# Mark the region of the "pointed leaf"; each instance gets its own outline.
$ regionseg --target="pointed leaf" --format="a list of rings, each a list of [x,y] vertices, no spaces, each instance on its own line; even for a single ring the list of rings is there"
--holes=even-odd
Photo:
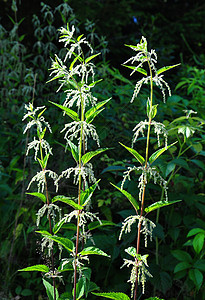
[[[58,107],[64,111],[65,111],[66,114],[74,120],[76,121],[80,121],[80,119],[77,113],[74,111],[62,105],[54,103],[55,102],[49,101],[51,103]]]
[[[69,70],[72,70],[75,63],[79,58],[80,57],[80,53],[78,56],[76,56],[70,65]]]
[[[190,237],[199,233],[201,233],[205,234],[205,230],[200,228],[195,228],[191,229],[187,235],[187,237]]]
[[[84,36],[84,34],[80,34],[82,35],[78,36],[77,40],[79,43],[80,39]]]
[[[116,300],[130,300],[130,299],[126,294],[119,292],[102,293],[96,293],[92,292],[92,294],[98,296],[111,299]]]
[[[118,225],[110,221],[105,220],[101,220],[99,224],[99,221],[95,221],[91,223],[89,223],[88,227],[89,231],[92,230],[97,229],[95,228],[99,228],[103,226],[118,226]]]
[[[188,269],[192,267],[193,266],[189,263],[185,261],[179,263],[175,266],[174,273],[175,273]]]
[[[136,211],[139,209],[139,206],[136,200],[131,194],[126,191],[122,189],[121,189],[115,185],[111,183],[111,185],[112,185],[122,193],[130,202],[133,206]]]
[[[57,202],[55,201],[59,201],[67,204],[77,210],[82,210],[83,208],[83,207],[79,205],[74,201],[72,200],[75,198],[71,197],[67,197],[62,195],[58,195],[56,196],[52,199],[52,203]]]
[[[151,164],[162,154],[171,147],[178,142],[174,142],[174,143],[166,147],[164,147],[158,150],[151,155],[149,159],[149,163]]]
[[[147,74],[146,70],[145,70],[142,68],[138,67],[138,68],[134,66],[131,66],[125,65],[124,64],[122,65],[128,68],[138,72],[146,76],[147,76]]]
[[[36,233],[40,233],[43,236],[47,237],[47,238],[52,240],[60,244],[67,250],[70,252],[72,252],[74,249],[74,243],[70,240],[66,238],[59,237],[51,235],[49,232],[45,231],[36,231]]]
[[[110,148],[102,148],[100,149],[99,149],[95,151],[88,152],[82,156],[82,160],[83,164],[84,165],[90,161],[93,157],[103,152],[108,150]]]
[[[55,235],[61,228],[64,224],[65,223],[65,219],[64,218],[62,219],[56,224],[55,225],[53,229],[53,234]]]
[[[45,112],[46,108],[44,109],[39,113],[37,118],[41,118],[39,117]]]
[[[126,146],[121,143],[120,144],[128,150],[138,161],[139,163],[140,161],[141,166],[145,161],[145,159],[135,150]]]
[[[103,251],[98,248],[92,246],[90,247],[84,248],[80,253],[79,251],[79,255],[83,256],[86,255],[99,255],[109,257],[111,257]]]
[[[49,272],[49,268],[48,266],[39,264],[40,265],[36,265],[28,267],[27,267],[23,269],[17,270],[20,271],[38,271],[46,273]]]
[[[204,245],[204,241],[205,237],[204,233],[199,233],[194,237],[193,242],[193,246],[196,253],[199,254],[201,251]]]
[[[181,200],[176,200],[172,201],[159,201],[155,203],[152,204],[146,208],[145,207],[145,212],[148,213],[152,211],[160,208],[166,206],[179,202],[183,201]]]
[[[81,205],[84,207],[90,200],[100,180],[97,181],[97,182],[88,188],[84,191],[81,191],[81,195],[80,199],[81,201]]]
[[[198,290],[199,290],[203,282],[203,274],[197,269],[193,269],[189,270],[189,277],[194,283],[197,289]]]
[[[54,300],[54,289],[53,284],[52,286],[49,282],[42,278],[44,286],[45,286],[48,298],[50,299],[48,300]],[[59,294],[57,288],[55,288],[55,290],[56,300],[60,299],[59,298]]]
[[[193,261],[189,253],[186,252],[182,250],[174,250],[170,252],[172,253],[172,254],[177,260],[181,261],[185,261],[189,263],[193,263],[191,262]]]
[[[87,63],[97,56],[101,54],[102,53],[99,53],[95,54],[85,59],[85,63]]]
[[[78,164],[79,161],[79,155],[78,148],[75,144],[70,141],[67,141],[67,145],[66,148],[68,148],[71,152],[74,159]]]
[[[39,198],[44,202],[45,204],[46,202],[46,196],[44,194],[36,192],[32,193],[25,193]]]
[[[103,106],[109,101],[110,101],[111,98],[108,99],[100,102],[90,109],[85,113],[86,121],[87,123],[91,123],[95,117],[96,116],[95,113]]]
[[[169,70],[170,69],[171,69],[180,65],[180,63],[175,65],[170,66],[166,66],[161,68],[158,70],[157,69],[157,73],[158,75],[164,72]]]
[[[86,121],[88,124],[92,122],[96,116],[102,112],[105,108],[101,108],[103,109],[100,109],[95,112],[87,119],[86,120]]]

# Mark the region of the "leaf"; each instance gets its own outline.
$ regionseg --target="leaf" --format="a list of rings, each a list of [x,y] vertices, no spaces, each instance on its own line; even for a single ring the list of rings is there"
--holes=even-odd
[[[133,206],[136,211],[139,209],[139,206],[136,200],[131,194],[126,191],[122,189],[121,189],[115,185],[111,183],[110,184],[112,185],[122,193],[130,202]]]
[[[83,207],[79,205],[74,201],[73,200],[72,201],[73,197],[68,197],[61,195],[57,195],[59,196],[55,196],[52,200],[52,204],[53,203],[57,201],[59,201],[67,204],[77,210],[82,210],[83,208]]]
[[[93,230],[100,227],[105,226],[116,226],[118,225],[110,221],[105,220],[101,220],[99,224],[99,221],[95,221],[91,223],[89,223],[88,228],[89,230]]]
[[[198,290],[199,290],[203,282],[203,276],[201,272],[197,269],[192,269],[190,270],[189,271],[189,277],[194,283],[197,289]]]
[[[85,248],[80,252],[77,254],[82,256],[86,255],[99,255],[109,257],[111,257],[103,251],[98,248],[92,246],[90,247]]]
[[[45,204],[46,202],[46,196],[44,194],[36,192],[32,193],[25,193],[36,197],[37,197],[43,201]]]
[[[145,212],[149,213],[150,212],[152,211],[160,208],[166,206],[179,202],[183,201],[181,200],[175,200],[173,201],[159,201],[155,203],[152,204],[146,208],[145,207]]]
[[[130,248],[125,249],[125,252],[132,256],[132,257],[136,257],[137,255],[137,253],[136,248],[132,247],[128,247]]]
[[[40,265],[36,265],[28,267],[27,267],[23,269],[17,270],[20,271],[38,271],[46,273],[49,272],[49,268],[48,266],[39,264]]]
[[[108,150],[110,148],[102,148],[95,151],[92,151],[88,152],[82,156],[82,160],[83,164],[84,165],[90,161],[93,157],[103,152]]]
[[[194,228],[192,229],[191,229],[187,235],[187,237],[190,237],[199,233],[201,233],[205,234],[205,230],[204,230],[200,228]]]
[[[37,118],[41,118],[39,117],[45,112],[46,108],[44,109],[38,114]]]
[[[205,272],[205,259],[201,259],[197,260],[194,264],[194,267],[204,272]]]
[[[80,57],[80,53],[79,55],[75,57],[73,61],[71,63],[69,68],[70,72],[72,70],[75,63],[79,58]]]
[[[157,73],[158,75],[162,73],[171,69],[180,65],[180,63],[175,65],[170,66],[166,66],[161,68],[158,70],[157,69]]]
[[[175,250],[171,251],[172,255],[178,260],[181,261],[185,261],[189,263],[192,263],[192,259],[189,253],[186,252],[182,250]]]
[[[77,283],[76,286],[76,299],[80,299],[84,294],[85,293],[86,279],[83,277],[81,277]]]
[[[53,231],[54,235],[59,231],[64,224],[65,223],[65,219],[62,219],[56,224],[55,225],[53,228]]]
[[[78,148],[75,144],[68,140],[67,143],[66,149],[67,147],[71,152],[74,159],[78,164],[79,160],[79,157]]]
[[[83,207],[89,202],[98,184],[100,180],[97,181],[97,182],[88,188],[84,191],[81,191],[81,198],[80,196],[81,203]]]
[[[188,269],[192,266],[192,265],[185,261],[179,263],[175,266],[174,273],[175,273]]]
[[[70,240],[66,238],[59,237],[51,235],[49,232],[45,231],[36,231],[36,233],[40,233],[43,236],[45,236],[50,239],[60,244],[67,250],[70,252],[72,252],[74,249],[74,243]]]
[[[164,147],[158,150],[151,155],[149,159],[149,163],[151,164],[163,153],[175,144],[178,142],[175,142],[170,145],[166,147]]]
[[[108,102],[112,99],[110,98],[106,100],[100,102],[90,109],[85,113],[86,122],[89,123],[90,123],[94,120],[93,119],[103,110],[97,111]]]
[[[93,59],[94,58],[101,54],[102,53],[98,53],[96,54],[95,54],[85,59],[85,63],[87,63]]]
[[[128,150],[140,163],[142,165],[145,161],[145,159],[135,150],[126,146],[121,143],[120,144]]]
[[[130,300],[130,299],[126,294],[119,292],[102,293],[94,293],[92,292],[93,295],[100,296],[102,297],[111,299],[116,300]]]
[[[196,253],[199,254],[201,251],[204,245],[204,241],[205,235],[204,233],[199,233],[194,237],[193,242],[193,247]]]
[[[44,279],[42,279],[43,281],[44,287],[45,285],[46,290],[49,300],[54,300],[54,288],[49,282]],[[59,298],[59,294],[57,288],[55,288],[56,300],[60,299]]]
[[[138,67],[138,68],[134,66],[131,66],[125,65],[124,64],[122,65],[128,68],[138,72],[146,76],[147,76],[147,74],[146,70],[145,70],[142,68]]]
[[[80,39],[84,36],[84,34],[80,34],[82,35],[78,36],[77,40],[79,43]]]
[[[65,111],[66,114],[74,120],[76,121],[80,121],[80,119],[77,113],[74,111],[62,105],[57,104],[51,101],[48,101],[58,107],[64,111]]]
[[[126,171],[126,168],[122,166],[117,166],[113,165],[115,166],[110,166],[104,169],[103,170],[101,173],[102,174],[106,172],[110,172],[115,173],[122,171],[122,172]]]

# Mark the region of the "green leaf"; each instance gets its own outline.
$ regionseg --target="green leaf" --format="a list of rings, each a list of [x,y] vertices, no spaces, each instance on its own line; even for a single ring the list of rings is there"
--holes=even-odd
[[[85,191],[81,191],[81,198],[80,196],[81,205],[84,207],[90,200],[100,180],[97,181],[97,182],[88,188]]]
[[[158,104],[157,105],[153,105],[150,112],[150,102],[148,99],[147,104],[147,117],[152,119],[156,116],[157,112],[157,108]]]
[[[93,157],[103,152],[108,150],[110,148],[102,148],[95,151],[92,151],[88,152],[82,156],[82,160],[83,164],[84,165],[90,161]]]
[[[77,300],[81,298],[84,294],[85,293],[86,279],[83,277],[81,277],[77,283],[76,286],[76,298]]]
[[[70,65],[69,70],[72,70],[75,63],[79,58],[80,57],[80,53],[79,55],[75,57],[73,61],[72,61]]]
[[[54,235],[59,231],[64,224],[65,223],[65,219],[62,219],[56,224],[55,225],[53,228],[53,231]]]
[[[78,36],[77,40],[79,43],[80,39],[84,36],[84,34],[80,34],[82,35]]]
[[[111,299],[116,300],[130,300],[130,299],[126,294],[119,292],[102,293],[96,293],[92,292],[93,295],[100,296],[102,297]]]
[[[78,255],[84,256],[89,255],[99,255],[109,257],[111,257],[103,251],[98,248],[92,246],[90,247],[84,248]]]
[[[194,264],[194,267],[204,272],[205,272],[205,259],[201,259],[197,260]]]
[[[126,146],[121,143],[120,144],[128,150],[138,161],[139,163],[140,161],[141,166],[145,161],[145,159],[135,150]]]
[[[90,109],[85,113],[86,122],[89,123],[90,123],[94,120],[93,119],[103,110],[97,111],[108,102],[112,99],[110,98],[106,100],[100,102]]]
[[[181,200],[176,200],[172,201],[159,201],[155,203],[152,204],[146,208],[145,207],[145,212],[148,213],[152,211],[160,208],[166,206],[179,202],[183,201]]]
[[[93,59],[94,58],[101,54],[102,53],[98,53],[96,54],[95,54],[85,59],[85,63],[87,63]]]
[[[199,233],[201,233],[205,234],[205,230],[204,230],[200,228],[194,228],[192,229],[191,229],[187,235],[187,237],[190,237]]]
[[[47,128],[45,126],[44,130],[40,133],[40,139],[42,140],[44,138],[45,134]]]
[[[193,246],[196,253],[199,254],[201,251],[204,245],[204,241],[205,235],[204,233],[199,233],[194,237],[193,242]]]
[[[28,267],[27,267],[23,269],[17,270],[20,271],[38,271],[46,273],[49,272],[49,268],[48,266],[39,264],[40,265],[36,265]]]
[[[166,147],[164,147],[158,150],[151,155],[149,159],[149,163],[151,164],[162,154],[171,147],[178,142],[175,142],[170,145]]]
[[[50,239],[60,244],[67,250],[70,252],[72,252],[74,249],[74,243],[70,240],[66,238],[59,237],[51,235],[49,232],[45,231],[36,231],[36,233],[40,233],[43,236],[45,236]]]
[[[68,148],[71,152],[74,159],[78,164],[79,161],[79,157],[78,148],[75,144],[70,141],[67,141],[67,145],[66,148]]]
[[[189,263],[185,261],[179,263],[175,266],[174,273],[175,273],[188,269],[192,267],[193,266]]]
[[[37,118],[41,118],[39,117],[45,112],[46,108],[44,109],[38,114]]]
[[[124,64],[122,65],[128,68],[138,72],[146,76],[147,76],[147,74],[146,70],[145,70],[142,68],[138,67],[138,68],[134,66],[131,66],[125,65]]]
[[[158,75],[162,73],[171,69],[180,65],[180,63],[175,65],[170,66],[166,66],[161,68],[158,70],[157,69],[157,73]]]
[[[192,259],[189,253],[186,252],[182,250],[175,250],[171,251],[172,255],[178,260],[181,261],[185,261],[189,263],[192,263]]]
[[[57,202],[55,201],[59,201],[67,204],[77,210],[82,210],[83,208],[83,207],[79,205],[74,201],[73,200],[72,201],[73,197],[67,197],[62,195],[58,195],[56,196],[52,199],[52,203]]]
[[[54,288],[49,282],[44,279],[42,279],[43,281],[44,287],[45,285],[46,290],[49,300],[54,300]],[[60,299],[59,298],[59,294],[57,288],[55,288],[56,300]]]
[[[105,220],[101,220],[100,224],[99,221],[95,221],[91,223],[89,223],[88,228],[90,231],[98,228],[104,226],[116,226],[118,225],[110,221]]]
[[[131,194],[126,191],[122,189],[121,189],[115,185],[111,183],[111,185],[112,185],[122,193],[130,202],[133,206],[136,211],[139,209],[139,206],[136,200]]]
[[[36,197],[37,197],[43,201],[45,204],[46,202],[46,196],[44,194],[36,192],[32,193],[25,193]]]
[[[80,121],[80,119],[77,113],[74,111],[62,105],[57,104],[51,101],[48,101],[58,107],[64,111],[65,111],[65,113],[75,121]]]
[[[47,165],[50,154],[49,153],[47,154],[46,155],[43,160],[44,170],[47,166]]]
[[[137,256],[137,252],[135,247],[130,247],[126,249],[125,248],[125,252],[132,256],[132,257],[136,257]]]
[[[193,269],[189,270],[189,277],[194,283],[197,289],[198,290],[199,290],[203,282],[203,274],[197,269]]]

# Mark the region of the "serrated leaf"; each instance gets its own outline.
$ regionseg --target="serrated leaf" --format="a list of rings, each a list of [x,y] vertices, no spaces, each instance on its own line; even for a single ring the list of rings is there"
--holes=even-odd
[[[130,299],[126,294],[119,292],[102,293],[96,293],[92,292],[92,294],[98,296],[111,299],[116,300],[130,300]]]
[[[44,286],[45,286],[48,298],[50,299],[48,300],[54,300],[54,288],[49,282],[42,278]],[[56,300],[60,299],[59,298],[59,294],[57,288],[55,288],[55,290]]]
[[[139,163],[140,161],[141,166],[145,161],[145,159],[135,150],[122,144],[123,143],[119,143],[128,150],[138,161]]]
[[[142,68],[138,67],[138,68],[134,66],[131,66],[125,65],[124,64],[122,65],[128,68],[138,72],[146,76],[147,76],[147,74],[146,70],[145,70]]]
[[[18,270],[19,271],[38,271],[46,273],[49,272],[49,268],[48,266],[39,264],[40,265],[36,265],[28,267]]]
[[[184,261],[179,263],[175,266],[174,273],[175,273],[188,269],[191,267],[191,266],[192,265],[187,262]]]
[[[185,261],[191,263],[192,263],[192,259],[189,253],[186,252],[182,250],[175,250],[171,251],[171,252],[174,257],[180,261]]]
[[[204,245],[204,241],[205,237],[204,233],[199,233],[194,237],[193,242],[193,246],[196,253],[199,254],[201,251]]]
[[[175,65],[170,66],[166,66],[161,68],[158,70],[157,69],[157,73],[158,75],[162,73],[171,69],[180,65],[180,63]]]
[[[91,255],[99,255],[103,256],[110,257],[110,256],[100,249],[92,246],[90,247],[84,248],[78,255],[82,256]]]
[[[32,193],[25,193],[36,197],[37,197],[43,201],[45,204],[46,202],[46,196],[44,194],[36,192]]]
[[[137,256],[137,252],[135,247],[130,247],[126,249],[125,248],[125,252],[132,256],[132,257],[136,257]]]
[[[84,165],[90,161],[93,157],[103,152],[108,150],[110,148],[101,148],[103,149],[99,149],[95,151],[92,151],[88,152],[82,156],[82,160],[83,164]]]
[[[111,185],[112,185],[124,195],[130,202],[136,211],[139,209],[139,206],[136,200],[131,194],[126,191],[122,189],[121,189],[115,185],[111,183]]]
[[[90,231],[98,228],[104,226],[116,226],[118,225],[110,221],[105,220],[101,220],[99,224],[99,221],[95,221],[91,223],[89,223],[88,228]]]
[[[81,201],[81,205],[84,207],[90,200],[100,180],[98,180],[98,181],[84,191],[81,191],[81,195],[80,199]]]
[[[176,200],[172,201],[159,201],[155,203],[152,204],[146,208],[145,207],[145,212],[148,213],[152,211],[160,208],[166,206],[179,202],[183,201],[181,200]]]
[[[149,163],[151,164],[161,155],[167,150],[175,144],[178,142],[175,142],[170,145],[166,147],[164,147],[158,150],[151,155],[149,159]]]
[[[82,210],[83,208],[83,207],[79,205],[74,201],[73,200],[72,201],[73,197],[67,197],[62,195],[58,195],[56,196],[52,199],[52,203],[56,202],[57,201],[63,202],[63,203],[67,204],[77,210]]]
[[[87,63],[93,59],[94,58],[101,54],[102,53],[98,53],[96,54],[95,54],[85,59],[85,63]]]
[[[52,240],[60,244],[67,250],[70,252],[72,252],[74,249],[74,243],[70,240],[66,238],[59,237],[51,235],[49,232],[45,231],[36,231],[36,233],[40,233],[42,236],[46,236],[47,238]]]
[[[197,269],[193,269],[189,270],[189,277],[194,283],[197,289],[198,290],[199,290],[203,282],[203,274]]]
[[[86,122],[89,123],[91,123],[93,120],[97,115],[98,113],[99,115],[99,111],[97,114],[96,112],[109,101],[112,99],[110,98],[106,100],[100,102],[90,109],[85,113]]]
[[[65,111],[65,113],[75,121],[80,121],[80,119],[77,113],[74,111],[62,105],[54,103],[55,102],[49,101],[51,103],[58,107],[64,111]]]

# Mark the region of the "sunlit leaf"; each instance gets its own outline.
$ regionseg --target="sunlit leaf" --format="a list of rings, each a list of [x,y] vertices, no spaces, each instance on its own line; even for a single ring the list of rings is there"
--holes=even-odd
[[[52,235],[46,231],[36,231],[36,233],[39,233],[43,236],[47,237],[47,238],[52,240],[60,244],[67,250],[70,252],[72,252],[74,249],[74,243],[70,240],[68,238],[64,238]]]
[[[87,63],[97,56],[101,54],[102,53],[99,53],[95,54],[85,59],[85,63]]]
[[[81,205],[84,207],[90,200],[100,180],[98,180],[98,181],[84,191],[81,191],[80,199],[81,201]]]
[[[82,160],[83,164],[84,165],[90,161],[93,157],[103,152],[108,150],[110,148],[101,148],[103,149],[99,149],[95,151],[92,151],[88,152],[82,156]]]
[[[37,197],[43,201],[45,204],[46,202],[46,196],[44,194],[36,192],[32,193],[25,193],[36,197]]]
[[[147,76],[147,74],[146,70],[145,70],[142,68],[138,67],[138,68],[134,66],[131,66],[125,65],[124,64],[122,65],[128,68],[138,72],[146,76]]]
[[[63,202],[63,203],[67,204],[77,210],[82,210],[83,208],[83,207],[79,205],[74,201],[73,202],[73,197],[68,197],[61,195],[57,195],[59,196],[55,196],[52,200],[52,204],[53,203],[57,201]]]
[[[93,255],[99,255],[109,257],[111,257],[103,251],[98,248],[92,246],[90,247],[85,248],[80,252],[79,253],[80,256]]]
[[[126,146],[121,143],[120,144],[128,150],[138,161],[138,163],[139,161],[141,165],[144,164],[145,160],[137,151],[131,148]]]
[[[145,207],[145,212],[148,213],[152,211],[160,208],[166,206],[179,202],[183,201],[181,200],[176,200],[172,201],[159,201],[155,203],[152,204],[146,208]]]
[[[178,142],[174,142],[174,143],[166,147],[164,147],[158,150],[151,155],[149,159],[149,163],[151,164],[161,155],[167,150],[175,144]]]
[[[126,294],[119,292],[102,293],[96,293],[92,292],[92,294],[98,296],[111,299],[116,300],[130,300],[130,299]]]
[[[51,103],[58,107],[64,111],[65,111],[66,114],[74,120],[76,121],[80,121],[80,119],[77,113],[74,111],[62,105],[54,103],[55,102],[49,101]]]
[[[133,196],[129,193],[126,191],[122,189],[121,189],[115,185],[111,183],[111,185],[112,185],[126,197],[130,202],[133,206],[136,211],[139,209],[139,206],[137,202]]]
[[[157,69],[157,73],[158,75],[162,73],[171,69],[180,65],[180,63],[175,65],[170,66],[166,66],[161,68],[158,70]]]
[[[48,266],[39,264],[40,265],[36,265],[28,267],[18,270],[19,271],[38,271],[46,273],[49,272],[49,268]]]

